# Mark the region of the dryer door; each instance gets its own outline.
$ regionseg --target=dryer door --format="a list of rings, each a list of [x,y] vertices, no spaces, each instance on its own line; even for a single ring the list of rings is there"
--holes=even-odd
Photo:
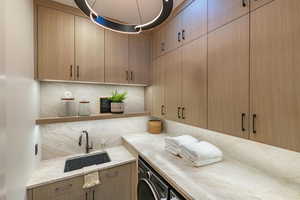
[[[139,180],[138,187],[138,200],[160,200],[157,192],[153,185],[149,182],[149,180],[143,178]]]

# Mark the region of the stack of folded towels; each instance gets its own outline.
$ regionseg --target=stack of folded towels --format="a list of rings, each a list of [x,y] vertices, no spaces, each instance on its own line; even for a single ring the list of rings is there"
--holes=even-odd
[[[221,161],[223,158],[223,154],[221,150],[215,146],[209,143],[204,141],[200,141],[193,137],[188,135],[182,135],[184,136],[173,137],[169,137],[165,138],[165,150],[170,153],[174,155],[182,157],[183,159],[193,166],[198,167],[210,164]]]

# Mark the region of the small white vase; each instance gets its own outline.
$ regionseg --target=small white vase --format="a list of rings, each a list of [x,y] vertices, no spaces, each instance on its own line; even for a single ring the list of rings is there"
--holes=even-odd
[[[112,102],[111,105],[111,113],[120,114],[124,113],[124,103],[122,102]]]

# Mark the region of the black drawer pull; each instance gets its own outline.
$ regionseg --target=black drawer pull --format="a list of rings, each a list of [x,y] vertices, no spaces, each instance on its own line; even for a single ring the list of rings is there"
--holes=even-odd
[[[256,134],[257,132],[256,127],[256,123],[257,115],[255,114],[253,114],[253,120],[252,121],[253,125],[252,123],[253,127],[253,133]]]
[[[178,119],[181,119],[180,111],[181,107],[176,108],[179,109],[177,111],[177,115]]]
[[[178,32],[178,42],[181,42],[181,32]]]
[[[182,39],[185,40],[185,30],[182,30]]]
[[[181,112],[182,115],[182,119],[185,119],[185,107],[182,108],[182,114]]]
[[[242,118],[241,123],[242,130],[243,132],[247,130],[244,128],[244,120],[246,116],[246,114],[244,113],[242,113],[242,117],[240,118]]]

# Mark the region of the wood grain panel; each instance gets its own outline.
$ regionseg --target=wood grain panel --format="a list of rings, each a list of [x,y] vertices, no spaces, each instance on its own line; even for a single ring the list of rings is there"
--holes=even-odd
[[[249,2],[248,0],[244,0],[246,4],[243,5],[243,0],[208,0],[208,31],[211,31],[238,18],[248,13],[250,9]]]
[[[247,118],[244,124],[246,131],[242,131],[241,118],[243,112],[248,116],[249,110],[249,16],[245,16],[232,23],[227,25],[208,35],[208,128],[214,130],[241,137],[248,138]]]
[[[251,11],[252,11],[264,5],[273,1],[274,0],[252,0],[250,5],[251,7]]]
[[[75,16],[75,37],[76,59],[76,71],[75,75],[77,80],[81,81],[100,82],[104,82],[104,30],[98,26],[97,26],[88,19]]]
[[[183,47],[182,52],[182,68],[181,72],[182,78],[182,107],[184,108],[183,119],[184,122],[190,124],[202,127],[203,128],[207,128],[207,37],[203,37],[194,41]]]
[[[164,59],[165,61],[164,55],[163,57],[159,57],[159,58],[153,61],[153,74],[152,95],[152,115],[161,118],[165,117],[164,116],[163,114],[165,110],[163,106],[165,106],[165,70]]]
[[[66,13],[51,9],[43,7],[38,7],[38,79],[67,80],[74,80],[74,16]]]
[[[299,54],[300,50],[300,25],[299,21],[300,17],[300,1],[296,0],[277,0],[256,10],[251,15],[251,95],[251,108],[252,114],[257,114],[257,119],[255,124],[256,134],[251,133],[251,139],[261,142],[297,151],[300,151],[300,136],[299,132],[300,126],[300,78],[300,58]]]
[[[181,75],[182,53],[182,49],[180,48],[165,55],[165,60],[164,64],[165,70],[165,92],[166,114],[166,118],[170,120],[176,120],[176,121],[180,120],[178,116],[178,109],[181,105],[181,100],[182,82]]]
[[[140,35],[135,35],[129,36],[129,64],[130,78],[129,82],[135,84],[141,84],[148,85],[150,80],[150,63],[151,57],[150,59],[151,54],[150,49],[150,45],[151,41],[149,35],[145,34],[138,34]]]
[[[128,35],[124,34],[121,34],[110,31],[106,30],[108,31],[105,31],[105,82],[110,83],[123,83],[127,84],[129,81],[129,66],[128,68],[129,63],[128,58],[129,60],[128,47]]]
[[[187,7],[182,13],[181,18],[182,16],[182,30],[184,31],[183,35],[184,39],[183,38],[183,43],[186,43],[199,37],[200,36],[207,34],[207,0],[195,0],[192,4]]]

